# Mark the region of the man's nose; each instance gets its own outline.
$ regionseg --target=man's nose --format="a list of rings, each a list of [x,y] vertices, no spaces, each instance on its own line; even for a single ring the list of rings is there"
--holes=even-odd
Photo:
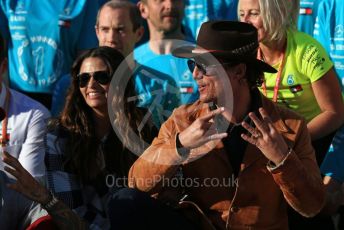
[[[202,71],[199,70],[197,66],[195,66],[195,67],[192,74],[194,79],[196,80],[201,79],[203,78],[203,74]]]
[[[165,0],[164,3],[164,7],[167,9],[171,9],[173,4],[172,1],[173,0]]]
[[[115,29],[111,29],[109,33],[109,38],[112,42],[116,42],[117,43],[119,38],[119,34],[118,33]]]

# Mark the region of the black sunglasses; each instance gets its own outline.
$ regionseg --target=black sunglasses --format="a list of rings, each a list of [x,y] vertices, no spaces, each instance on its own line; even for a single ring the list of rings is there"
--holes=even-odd
[[[233,62],[220,63],[218,64],[206,65],[202,63],[198,63],[193,60],[189,59],[187,62],[189,70],[193,73],[194,70],[197,65],[198,70],[204,75],[215,75],[216,73],[216,66],[225,66],[223,65],[233,66],[237,64]]]
[[[199,70],[200,71],[204,74],[206,74],[206,69],[205,65],[197,63],[193,60],[189,59],[187,62],[188,67],[191,72],[193,73],[194,70],[196,66],[197,66],[197,67]]]
[[[86,87],[90,80],[91,76],[92,76],[94,80],[98,83],[102,85],[106,85],[110,83],[111,79],[111,77],[108,71],[95,71],[97,72],[89,73],[81,73],[77,75],[77,78],[79,83],[79,87],[81,88]]]

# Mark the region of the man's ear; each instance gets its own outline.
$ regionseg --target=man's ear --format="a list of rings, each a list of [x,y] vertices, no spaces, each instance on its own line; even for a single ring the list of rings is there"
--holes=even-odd
[[[142,18],[147,19],[148,17],[148,10],[146,8],[146,4],[141,1],[140,0],[137,4],[138,7],[141,14]]]
[[[241,63],[236,66],[234,68],[233,72],[236,78],[237,77],[239,79],[245,78],[246,72],[246,66],[247,68],[246,64],[242,63]]]
[[[144,33],[144,28],[145,27],[141,26],[135,31],[136,38],[135,43],[139,42],[141,39]]]
[[[245,63],[241,63],[233,67],[232,72],[233,79],[234,79],[239,82],[240,85],[244,84],[248,84],[247,83],[246,71],[247,67]]]
[[[97,17],[98,17],[97,21],[94,27],[95,29],[95,31],[98,41],[100,40],[99,37],[99,20],[102,12],[101,12],[103,9],[102,7],[98,13]]]
[[[95,30],[98,41],[99,41],[99,29],[98,25],[95,25]]]

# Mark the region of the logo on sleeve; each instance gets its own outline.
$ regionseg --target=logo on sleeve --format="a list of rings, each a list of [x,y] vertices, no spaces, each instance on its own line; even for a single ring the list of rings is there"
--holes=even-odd
[[[312,8],[300,8],[299,14],[302,15],[312,15],[313,11],[312,13]]]
[[[306,50],[302,58],[305,61],[312,65],[313,69],[314,70],[318,68],[320,68],[320,70],[324,70],[324,65],[323,65],[325,61],[325,57],[322,56],[317,47],[313,45],[309,45],[306,49]]]

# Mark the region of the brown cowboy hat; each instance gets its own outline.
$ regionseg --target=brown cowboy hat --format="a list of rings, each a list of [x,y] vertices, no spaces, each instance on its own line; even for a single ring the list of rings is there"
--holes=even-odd
[[[175,49],[172,53],[174,56],[184,58],[194,58],[211,54],[215,56],[229,61],[250,63],[251,64],[265,72],[275,73],[278,71],[266,63],[256,58],[258,46],[258,35],[255,27],[247,23],[232,21],[210,21],[202,24],[196,42],[197,46],[183,46]]]

